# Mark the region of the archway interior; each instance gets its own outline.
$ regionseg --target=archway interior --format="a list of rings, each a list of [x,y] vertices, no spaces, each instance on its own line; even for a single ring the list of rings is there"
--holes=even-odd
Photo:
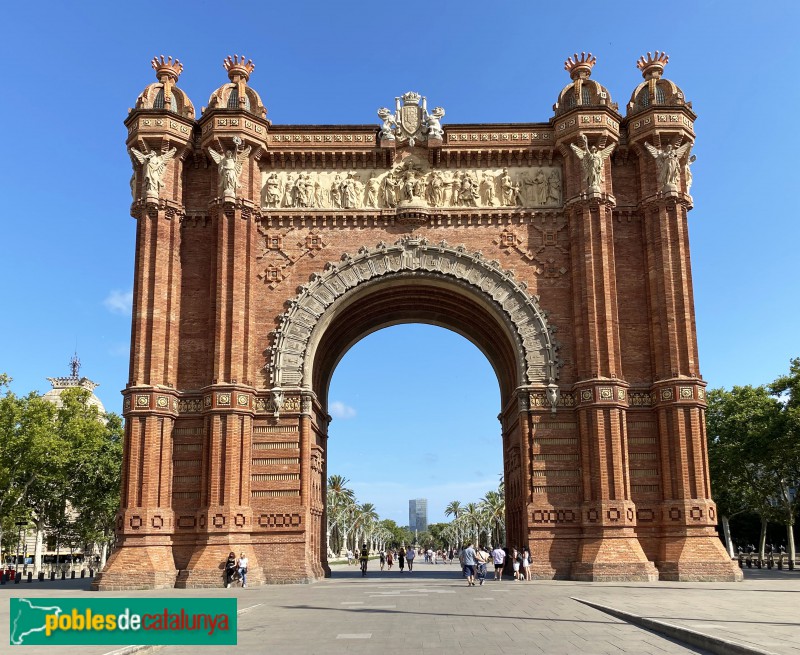
[[[380,517],[391,519],[401,526],[409,525],[408,500],[427,497],[429,523],[447,522],[443,509],[452,501],[477,502],[490,491],[497,491],[504,468],[505,442],[497,416],[513,398],[518,378],[518,357],[513,338],[490,307],[440,284],[417,279],[386,282],[354,297],[328,322],[314,352],[313,387],[333,418],[327,434],[327,475],[339,474],[347,478],[359,501],[373,503]]]

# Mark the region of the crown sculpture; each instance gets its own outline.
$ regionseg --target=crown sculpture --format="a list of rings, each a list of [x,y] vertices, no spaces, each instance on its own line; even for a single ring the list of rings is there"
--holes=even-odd
[[[572,79],[575,80],[580,78],[584,79],[590,77],[592,68],[596,62],[596,57],[589,53],[582,52],[580,58],[576,53],[565,61],[564,67],[569,73]]]
[[[246,82],[255,67],[251,59],[245,63],[245,57],[242,55],[233,55],[225,58],[223,65],[227,71],[231,82],[237,83],[242,77]]]
[[[641,56],[637,62],[637,66],[642,72],[644,79],[656,79],[660,78],[669,59],[668,55],[663,52],[655,51],[655,57],[649,51],[646,56]]]
[[[172,84],[176,83],[183,69],[182,63],[178,59],[174,59],[170,56],[165,59],[164,54],[159,57],[154,57],[151,62],[151,66],[156,72],[157,79],[164,84],[169,80]]]

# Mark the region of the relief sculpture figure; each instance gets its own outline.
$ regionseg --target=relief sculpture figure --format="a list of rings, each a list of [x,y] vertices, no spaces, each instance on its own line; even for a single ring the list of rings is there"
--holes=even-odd
[[[548,201],[551,201],[557,204],[561,204],[561,178],[558,170],[552,170],[547,179]]]
[[[515,195],[514,184],[510,176],[507,168],[504,168],[502,174],[498,177],[498,181],[500,192],[501,204],[506,207],[515,205]]]
[[[435,207],[439,207],[444,204],[445,188],[446,184],[443,175],[440,171],[436,170],[431,173],[428,188],[428,200],[431,206]]]
[[[143,166],[146,195],[158,197],[161,189],[164,185],[163,177],[166,171],[167,163],[173,158],[177,151],[175,147],[164,153],[159,153],[155,151],[143,153],[134,148],[129,148],[139,162]]]
[[[663,192],[678,191],[680,167],[680,160],[687,151],[691,147],[691,143],[687,143],[679,147],[670,144],[666,148],[660,149],[646,142],[645,147],[651,155],[656,161],[659,189]]]
[[[267,207],[272,208],[280,207],[282,195],[281,182],[276,172],[273,171],[267,178],[265,182],[265,203]]]
[[[373,176],[368,180],[366,188],[366,194],[364,204],[366,207],[375,208],[379,206],[379,202],[380,180],[378,176]]]
[[[383,184],[383,199],[385,207],[394,208],[397,204],[397,180],[391,170],[384,179]]]
[[[489,173],[484,173],[480,185],[481,197],[483,205],[491,207],[496,205],[495,180]]]
[[[472,177],[468,172],[465,172],[461,179],[461,183],[459,195],[459,203],[466,206],[470,206],[474,207],[478,206],[479,196],[478,185],[477,180]]]
[[[585,134],[581,132],[581,136],[584,144],[583,150],[574,144],[569,144],[580,161],[583,169],[583,180],[588,190],[598,192],[602,191],[602,185],[604,181],[603,173],[605,161],[610,155],[615,146],[613,143],[600,150],[595,146],[589,147],[587,138]]]

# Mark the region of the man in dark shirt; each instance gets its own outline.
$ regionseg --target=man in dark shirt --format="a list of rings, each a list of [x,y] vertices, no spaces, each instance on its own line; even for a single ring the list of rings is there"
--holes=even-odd
[[[362,577],[366,577],[367,573],[367,564],[369,556],[369,550],[366,543],[364,543],[361,548],[359,558],[361,566]]]

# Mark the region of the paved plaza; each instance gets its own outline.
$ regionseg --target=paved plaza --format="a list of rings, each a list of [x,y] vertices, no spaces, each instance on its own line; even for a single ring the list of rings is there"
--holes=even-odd
[[[634,653],[638,654],[763,652],[800,655],[800,605],[796,594],[800,589],[800,572],[746,571],[743,583],[590,583],[563,581],[496,582],[489,576],[484,586],[466,587],[455,565],[417,564],[413,573],[394,571],[380,573],[377,562],[370,562],[369,576],[364,580],[355,566],[335,565],[333,578],[309,585],[275,585],[251,588],[142,591],[102,594],[108,596],[165,597],[236,597],[239,601],[239,653],[365,653],[385,655],[396,653],[534,653],[575,654]],[[9,635],[9,596],[54,597],[99,594],[88,591],[88,581],[77,580],[0,586],[0,631]],[[731,642],[694,646],[637,625],[590,606],[586,602]],[[18,650],[26,655],[65,654],[101,655],[122,650],[118,647],[27,647]],[[197,655],[197,646],[148,649],[164,655]],[[232,647],[205,647],[201,654],[231,653]]]

